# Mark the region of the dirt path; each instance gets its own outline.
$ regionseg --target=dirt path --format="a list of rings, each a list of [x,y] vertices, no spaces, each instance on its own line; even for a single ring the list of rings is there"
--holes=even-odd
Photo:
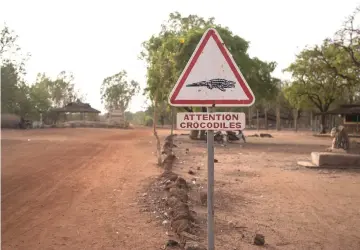
[[[151,153],[154,149],[153,138],[150,130],[140,129],[126,131],[93,129],[48,129],[50,130],[16,131],[3,131],[2,150],[2,249],[135,249],[159,249],[166,238],[161,228],[156,228],[147,215],[140,213],[136,200],[137,193],[141,188],[143,180],[158,173],[153,164],[154,158]]]

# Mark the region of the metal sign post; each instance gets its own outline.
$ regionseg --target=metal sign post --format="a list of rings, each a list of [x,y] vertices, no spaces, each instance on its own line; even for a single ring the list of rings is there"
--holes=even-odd
[[[208,250],[215,250],[214,241],[214,201],[213,197],[214,191],[214,131],[212,130],[207,130],[207,146],[208,162],[207,195],[207,224],[208,246]],[[212,109],[213,108],[209,107],[207,109],[208,113],[212,113]]]
[[[197,112],[181,113],[177,113],[177,129],[190,130],[207,130],[208,174],[207,200],[208,222],[207,226],[208,240],[208,250],[215,250],[214,237],[214,141],[214,130],[227,131],[237,131],[245,129],[245,114],[232,112],[212,112],[215,105],[218,107],[248,107],[253,105],[255,101],[255,97],[237,65],[218,33],[215,29],[209,28],[203,35],[191,57],[171,92],[169,96],[169,105],[177,107],[207,107],[207,113]]]

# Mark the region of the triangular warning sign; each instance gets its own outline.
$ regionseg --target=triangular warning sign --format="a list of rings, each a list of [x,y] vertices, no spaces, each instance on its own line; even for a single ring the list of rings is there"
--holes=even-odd
[[[169,97],[169,103],[173,106],[218,106],[250,106],[254,103],[255,98],[245,79],[236,64],[231,55],[227,49],[218,33],[215,29],[210,28],[205,32],[173,89]]]

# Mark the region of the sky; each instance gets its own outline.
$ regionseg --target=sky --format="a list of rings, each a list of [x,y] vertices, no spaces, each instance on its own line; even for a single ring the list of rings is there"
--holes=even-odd
[[[54,0],[0,0],[0,28],[4,22],[19,35],[19,44],[23,51],[31,53],[31,57],[26,65],[27,74],[26,79],[29,83],[35,82],[37,73],[44,73],[55,78],[62,70],[74,73],[77,88],[86,96],[86,100],[95,108],[105,111],[100,99],[100,87],[103,79],[125,69],[128,73],[129,78],[138,81],[143,89],[146,84],[146,64],[137,58],[142,50],[141,44],[159,31],[162,23],[167,20],[170,13],[177,11],[184,15],[195,14],[204,18],[215,17],[216,22],[231,29],[236,34],[250,42],[249,54],[266,61],[275,61],[279,64],[273,75],[283,79],[288,77],[281,72],[295,59],[295,55],[308,45],[320,44],[325,37],[330,37],[340,28],[347,16],[351,14],[360,3],[360,0],[251,0],[246,1],[224,0],[181,0],[166,1],[162,0],[133,0],[129,1],[109,0],[96,1]],[[146,99],[141,93],[132,100],[129,108],[132,112],[143,110],[146,105]]]

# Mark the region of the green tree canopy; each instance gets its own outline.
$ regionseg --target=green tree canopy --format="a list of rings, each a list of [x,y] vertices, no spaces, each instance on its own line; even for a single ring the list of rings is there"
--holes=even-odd
[[[341,60],[341,55],[336,55],[337,50],[334,51],[334,46],[326,41],[320,46],[316,46],[313,48],[308,48],[302,51],[297,57],[294,63],[293,63],[285,70],[292,73],[293,80],[291,88],[293,95],[298,95],[300,99],[304,96],[321,112],[327,112],[331,104],[340,96],[346,88],[353,85],[353,81],[350,81],[340,76],[328,65],[328,61],[332,62],[336,59]]]
[[[249,43],[242,38],[234,34],[227,28],[220,25],[216,24],[214,18],[204,19],[195,15],[191,15],[184,17],[177,13],[170,13],[169,20],[163,25],[160,33],[153,36],[143,44],[144,49],[140,57],[147,62],[147,87],[144,91],[152,101],[155,96],[155,92],[158,91],[157,96],[159,101],[167,100],[169,94],[174,85],[185,66],[206,29],[210,27],[216,28],[233,57],[253,91],[257,99],[273,96],[276,90],[271,75],[276,66],[276,62],[264,62],[257,58],[251,58],[248,54]]]
[[[112,76],[105,78],[100,89],[102,101],[105,105],[106,109],[109,111],[113,109],[121,109],[125,111],[127,109],[130,102],[132,98],[139,90],[139,85],[135,80],[128,81],[126,72],[127,71],[123,70],[118,73]]]

